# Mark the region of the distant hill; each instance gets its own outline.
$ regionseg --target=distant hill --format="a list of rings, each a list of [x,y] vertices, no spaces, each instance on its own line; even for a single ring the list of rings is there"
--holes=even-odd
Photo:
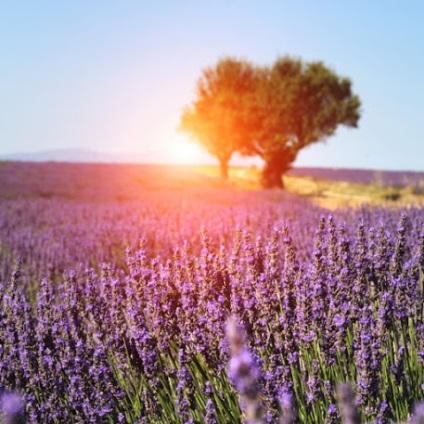
[[[163,164],[173,164],[172,157],[164,159],[164,153],[158,150],[149,150],[142,153],[129,153],[123,152],[109,153],[101,152],[89,149],[82,149],[65,149],[47,150],[35,152],[23,152],[4,155],[0,155],[0,160],[34,162],[57,162],[80,163],[120,163]],[[231,162],[232,166],[249,166],[252,161],[245,158],[241,158],[236,155]],[[217,164],[216,158],[206,156],[200,160],[199,165],[213,165]]]
[[[126,162],[130,162],[134,163],[141,162],[148,162],[152,159],[150,154],[143,155],[120,153],[115,154],[102,152],[86,149],[59,149],[57,150],[49,150],[34,152],[24,152],[0,156],[1,160],[21,161],[40,162],[47,162],[51,161],[58,162],[87,163],[103,163]]]

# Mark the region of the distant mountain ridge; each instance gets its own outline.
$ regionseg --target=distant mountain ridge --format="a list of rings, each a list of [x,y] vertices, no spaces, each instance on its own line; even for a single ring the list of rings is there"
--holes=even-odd
[[[100,152],[88,149],[58,149],[56,150],[49,150],[34,152],[26,152],[2,155],[0,155],[1,160],[23,161],[40,162],[46,162],[50,161],[61,162],[79,162],[88,163],[92,162],[99,163],[130,162],[145,162],[150,160],[152,155],[150,152],[145,155],[140,154],[118,153],[110,153]]]
[[[0,160],[37,162],[58,162],[81,163],[124,163],[163,164],[170,164],[174,163],[172,157],[164,157],[164,153],[156,150],[150,150],[140,153],[135,153],[121,152],[111,153],[101,152],[89,149],[79,148],[63,149],[46,150],[34,152],[24,152],[0,155]],[[200,165],[212,165],[216,163],[215,159],[213,157],[204,159],[199,162]],[[236,166],[241,164],[240,159],[235,158],[234,165]]]

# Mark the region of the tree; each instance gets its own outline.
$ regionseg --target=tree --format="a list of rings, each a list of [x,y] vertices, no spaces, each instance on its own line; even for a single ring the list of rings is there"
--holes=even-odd
[[[248,62],[231,58],[221,59],[216,66],[205,69],[197,84],[197,96],[192,105],[184,110],[179,128],[189,133],[208,151],[219,159],[222,176],[226,178],[228,173],[228,162],[235,151],[244,155],[259,155],[265,163],[262,175],[262,182],[265,187],[283,187],[282,175],[289,170],[300,150],[311,144],[322,141],[334,134],[339,124],[356,128],[360,117],[360,99],[351,91],[351,82],[348,78],[340,77],[321,62],[304,63],[300,60],[287,56],[277,59],[272,67],[253,66]]]
[[[350,127],[356,127],[360,117],[360,101],[358,97],[352,94],[350,80],[338,76],[321,62],[313,62],[305,64],[299,59],[284,57],[277,60],[271,68],[264,69],[262,73],[261,82],[256,90],[256,100],[251,105],[250,117],[253,123],[251,133],[247,144],[244,149],[245,154],[257,154],[264,159],[265,163],[262,175],[262,182],[265,187],[283,187],[282,175],[289,170],[300,150],[309,145],[323,140],[332,135],[340,124]]]
[[[243,150],[243,146],[247,141],[249,125],[246,106],[255,93],[255,84],[257,83],[256,70],[249,62],[229,57],[218,60],[217,65],[204,70],[197,83],[196,100],[188,107],[184,109],[180,122],[180,129],[188,133],[211,154],[219,159],[221,175],[224,179],[228,177],[228,164],[234,152]]]

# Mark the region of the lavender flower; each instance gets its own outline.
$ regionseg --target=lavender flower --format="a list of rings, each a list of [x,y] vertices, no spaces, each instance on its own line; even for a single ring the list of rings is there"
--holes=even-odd
[[[261,373],[251,354],[245,346],[245,337],[243,328],[233,318],[228,320],[227,325],[227,337],[230,348],[231,354],[228,370],[229,377],[232,382],[240,393],[246,416],[248,422],[254,424],[259,424],[264,423],[263,410],[261,399],[261,395],[259,382],[261,377]]]
[[[361,422],[359,414],[356,408],[355,401],[355,396],[352,388],[350,384],[343,383],[338,385],[337,390],[337,395],[340,412],[344,424],[360,424]]]
[[[405,214],[396,209],[370,208],[335,210],[332,215],[291,194],[236,191],[166,192],[167,198],[128,184],[134,173],[118,188],[113,173],[97,178],[97,190],[89,189],[81,167],[62,168],[57,165],[1,164],[0,175],[0,393],[22,393],[21,421],[31,424],[72,421],[87,423],[114,422],[238,422],[246,419],[269,423],[301,421],[307,424],[340,422],[333,388],[337,381],[356,380],[358,414],[377,424],[408,420],[410,405],[423,399],[424,329],[423,283],[424,279],[424,209],[411,207]],[[22,199],[4,198],[14,178]],[[62,198],[34,199],[34,188],[58,195]],[[225,338],[226,317],[235,315],[244,328],[229,324]],[[18,175],[28,172],[34,175],[19,183]],[[18,267],[14,265],[16,257],[22,258]]]
[[[280,392],[280,403],[281,415],[279,423],[282,424],[294,424],[296,420],[297,416],[297,412],[294,401],[292,393],[284,389]]]
[[[3,393],[0,397],[0,419],[3,424],[16,424],[20,423],[22,410],[23,409],[22,400],[21,396],[16,393]]]
[[[424,402],[422,402],[416,405],[414,410],[413,415],[410,421],[410,424],[424,424]]]

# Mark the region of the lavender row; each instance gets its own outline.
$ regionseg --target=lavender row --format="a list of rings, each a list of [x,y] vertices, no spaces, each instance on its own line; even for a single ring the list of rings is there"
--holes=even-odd
[[[38,284],[42,277],[60,278],[65,269],[84,269],[88,267],[98,268],[99,263],[106,262],[124,269],[125,265],[124,251],[127,246],[136,247],[141,237],[145,239],[151,254],[168,257],[172,254],[173,246],[188,241],[197,253],[200,249],[200,230],[202,226],[208,228],[213,241],[227,247],[231,245],[235,230],[239,226],[251,232],[252,236],[270,237],[273,227],[288,222],[301,261],[309,259],[312,253],[314,228],[321,210],[294,196],[285,195],[283,200],[275,201],[258,193],[232,193],[231,202],[220,192],[207,192],[200,196],[169,196],[166,203],[157,193],[149,194],[143,201],[121,202],[112,201],[102,202],[53,199],[49,200],[35,199],[2,201],[0,209],[0,277],[3,281],[10,275],[13,257],[20,257],[24,271],[23,277],[25,284]],[[351,238],[360,218],[370,227],[376,228],[382,225],[390,231],[395,229],[401,212],[397,210],[364,208],[360,210],[349,209],[335,212],[335,217],[346,224],[346,231]],[[407,233],[413,242],[418,235],[419,222],[424,220],[422,209],[412,209],[408,212],[412,231]]]
[[[144,201],[120,202],[68,201],[56,199],[47,200],[37,199],[3,201],[0,208],[0,276],[3,281],[10,275],[13,257],[20,257],[24,271],[23,278],[27,284],[39,281],[44,277],[59,278],[66,269],[84,269],[88,267],[98,268],[99,263],[107,262],[119,267],[125,267],[125,247],[136,247],[140,239],[145,238],[149,250],[153,255],[170,256],[175,245],[187,241],[199,252],[200,246],[200,227],[208,227],[214,241],[228,246],[238,225],[250,230],[256,235],[267,235],[274,225],[286,221],[292,222],[300,241],[311,239],[318,209],[308,206],[305,202],[288,196],[284,204],[263,199],[258,205],[256,196],[233,196],[230,204],[220,203],[223,199],[222,194],[214,200],[207,193],[199,200],[195,197],[169,196],[167,203],[153,192]],[[308,243],[302,242],[306,250]]]
[[[54,202],[28,202],[16,219],[17,202],[2,209],[2,264],[4,268],[0,288],[0,391],[22,393],[27,422],[60,422],[237,423],[246,418],[239,402],[237,374],[228,370],[229,348],[224,335],[226,319],[233,315],[245,328],[247,346],[253,357],[267,422],[275,423],[280,413],[282,393],[293,397],[301,423],[339,422],[340,414],[336,405],[335,387],[342,381],[353,382],[362,418],[379,423],[408,419],[414,404],[424,397],[424,353],[423,290],[424,242],[422,210],[414,209],[405,214],[387,210],[344,211],[315,221],[316,211],[307,212],[303,205],[266,205],[247,211],[222,208],[219,215],[198,209],[181,225],[170,226],[175,216],[166,206],[153,224],[145,206],[141,213],[132,207],[90,209],[87,204],[58,209]],[[82,264],[76,271],[52,272],[38,285],[30,285],[26,272],[33,276],[56,256],[64,269],[73,261]],[[124,266],[116,260],[114,252],[107,253],[108,241],[119,240],[119,235],[134,247],[127,249]],[[22,268],[11,265],[11,257],[22,256]],[[88,257],[96,269],[83,269]],[[200,233],[195,230],[200,223],[210,224]],[[140,230],[148,234],[140,243]],[[83,240],[98,240],[85,246]],[[108,222],[104,236],[97,239]],[[99,262],[111,259],[109,266]]]

